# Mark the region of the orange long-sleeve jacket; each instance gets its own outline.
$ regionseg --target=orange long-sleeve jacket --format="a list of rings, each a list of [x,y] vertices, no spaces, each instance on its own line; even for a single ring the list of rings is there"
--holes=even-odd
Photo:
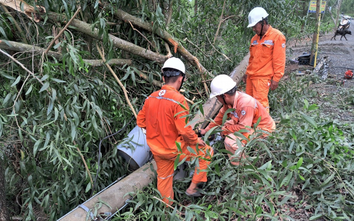
[[[286,51],[286,39],[284,35],[278,30],[270,26],[266,33],[265,33],[260,40],[260,36],[256,34],[251,40],[249,64],[246,71],[246,75],[252,78],[263,78],[272,79],[277,82],[281,79],[284,74],[285,67]]]
[[[217,115],[214,120],[215,123],[211,122],[206,129],[207,131],[216,126],[222,124],[223,117],[226,111],[231,108],[236,109],[228,114],[228,119],[232,119],[232,123],[227,125],[226,127],[228,131],[224,131],[223,134],[228,135],[226,134],[232,133],[238,131],[242,129],[247,129],[246,126],[253,127],[260,117],[261,119],[257,127],[263,130],[271,132],[275,130],[275,122],[261,103],[254,98],[247,94],[237,91],[235,97],[233,106],[227,105],[222,107]],[[253,131],[249,131],[249,133],[243,133],[246,137]]]
[[[167,85],[163,85],[161,90],[153,92],[145,101],[143,108],[138,114],[137,119],[137,125],[142,128],[146,128],[146,136],[147,142],[153,154],[165,154],[176,153],[178,150],[175,142],[184,142],[191,145],[196,145],[198,141],[198,137],[190,125],[186,127],[186,118],[182,116],[189,114],[189,107],[183,95],[179,93],[176,89]]]

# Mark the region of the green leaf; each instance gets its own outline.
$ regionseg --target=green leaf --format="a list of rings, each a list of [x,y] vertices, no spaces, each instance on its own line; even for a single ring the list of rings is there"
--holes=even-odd
[[[228,117],[228,113],[235,111],[235,109],[231,108],[229,108],[229,109],[225,111],[222,122],[222,124],[223,126],[226,121]]]
[[[52,78],[51,80],[58,83],[64,83],[67,81],[59,80],[61,79]]]
[[[298,160],[296,168],[299,169],[303,162],[303,158],[301,156],[299,160]]]
[[[308,102],[305,98],[304,103],[304,109],[308,109],[309,102],[308,104]]]
[[[8,38],[5,31],[4,30],[0,25],[0,32],[4,37],[5,39],[9,39]]]
[[[313,216],[312,216],[308,219],[311,220],[315,220],[323,216],[323,214],[318,214]]]
[[[328,184],[332,179],[333,181],[333,179],[335,175],[335,173],[333,173],[321,184],[320,188],[321,186],[321,188]]]
[[[47,90],[47,89],[49,86],[50,85],[49,82],[45,82],[39,92],[40,93],[46,90]]]
[[[2,125],[4,124],[1,117],[0,118],[0,138],[2,135],[4,126]]]
[[[86,193],[91,190],[91,182],[89,182],[86,187],[85,189],[85,193]]]
[[[293,173],[291,170],[288,175],[281,181],[280,188],[283,186],[287,186],[293,175]]]
[[[18,76],[15,81],[10,87],[12,87],[16,85],[20,82],[21,78],[21,76]]]
[[[174,170],[176,170],[178,166],[180,157],[180,154],[178,154],[174,162]]]
[[[202,116],[204,116],[204,112],[203,105],[201,102],[199,105],[199,110],[202,114]]]
[[[10,92],[9,95],[8,93],[3,101],[3,105],[4,107],[8,105],[7,104],[12,96],[12,95]]]
[[[33,154],[35,157],[38,149],[38,148],[42,141],[40,139],[36,141],[33,147]]]
[[[269,161],[265,163],[265,164],[258,168],[258,170],[267,170],[271,169],[272,164],[272,160]]]
[[[181,153],[183,152],[181,148],[181,143],[176,141],[175,143],[180,154]]]
[[[317,128],[317,125],[316,122],[313,120],[314,119],[304,114],[302,114],[303,119],[304,119],[314,127]]]
[[[26,95],[27,95],[32,91],[33,85],[31,84],[29,88],[25,94]]]
[[[10,80],[14,80],[16,79],[12,76],[6,74],[2,72],[0,72],[1,75]]]
[[[208,138],[212,133],[213,135],[214,130],[215,130],[219,127],[217,126],[214,127],[210,129],[210,130],[205,133],[204,137],[204,141],[206,142]]]
[[[187,150],[191,153],[193,154],[197,154],[194,149],[189,146],[187,146]]]
[[[75,124],[72,122],[71,123],[71,141],[74,141],[76,136],[76,132],[77,133]],[[95,120],[92,121],[95,122]],[[97,125],[96,126],[97,128]]]
[[[317,110],[318,109],[318,105],[316,104],[312,104],[312,105],[308,107],[308,111]]]

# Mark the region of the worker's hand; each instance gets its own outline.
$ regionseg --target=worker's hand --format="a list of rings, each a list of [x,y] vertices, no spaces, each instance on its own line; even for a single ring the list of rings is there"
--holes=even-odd
[[[207,144],[202,140],[204,139],[198,138],[198,145],[200,146],[204,146]]]
[[[206,134],[207,130],[205,129],[200,129],[200,134],[202,135]]]
[[[245,73],[242,78],[242,80],[245,84],[246,83],[247,75]]]
[[[229,132],[228,127],[227,129],[227,125],[225,125],[221,128],[223,132],[226,131],[224,132]]]
[[[273,80],[271,80],[270,90],[271,88],[271,90],[275,90],[278,86],[279,82],[277,82]]]
[[[224,124],[224,126],[228,127],[226,126],[230,125],[234,125],[235,124],[233,120],[231,119],[229,120],[227,120]]]

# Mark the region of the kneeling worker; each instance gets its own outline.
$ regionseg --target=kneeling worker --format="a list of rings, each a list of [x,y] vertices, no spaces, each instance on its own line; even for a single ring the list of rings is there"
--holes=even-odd
[[[211,147],[206,145],[204,141],[198,137],[190,125],[186,127],[186,120],[185,115],[189,114],[189,109],[185,97],[179,93],[185,78],[185,65],[180,59],[172,57],[166,60],[162,68],[164,84],[160,90],[154,92],[146,99],[142,109],[137,116],[137,125],[142,128],[146,128],[146,138],[157,165],[157,187],[164,201],[169,204],[174,203],[168,199],[174,199],[173,185],[174,163],[179,153],[176,143],[179,142],[183,153],[180,155],[179,162],[185,158],[188,160],[192,157],[199,157],[199,167],[196,167],[190,186],[185,193],[190,196],[200,196],[196,184],[207,181],[207,170],[213,151]],[[187,149],[188,145],[194,150],[196,154],[190,153]]]
[[[245,127],[248,126],[253,128],[254,124],[261,118],[257,128],[259,128],[265,131],[271,132],[275,130],[275,123],[264,106],[254,98],[247,94],[237,91],[237,87],[236,84],[231,77],[222,74],[215,77],[210,84],[211,90],[210,98],[217,97],[218,101],[222,103],[223,106],[213,121],[216,123],[211,122],[206,129],[201,129],[201,134],[205,134],[209,130],[214,127],[222,124],[223,116],[228,109],[233,108],[234,110],[227,114],[229,120],[222,125],[222,135],[226,136],[224,141],[225,149],[234,154],[237,149],[240,148],[237,144],[236,139],[241,139],[236,137],[233,133],[245,128],[249,132],[245,133],[241,133],[247,137],[253,132],[253,130]],[[245,158],[244,154],[241,156],[237,156],[237,160],[229,155],[232,165],[239,165],[241,157]],[[244,144],[248,141],[241,141]]]

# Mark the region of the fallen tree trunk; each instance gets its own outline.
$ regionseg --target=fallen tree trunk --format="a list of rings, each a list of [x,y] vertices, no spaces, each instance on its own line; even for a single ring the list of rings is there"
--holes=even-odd
[[[4,49],[14,51],[20,52],[33,53],[33,52],[39,55],[43,54],[45,50],[46,49],[44,49],[40,47],[22,43],[11,41],[5,40],[1,40],[0,38],[0,49]],[[110,65],[131,65],[132,61],[129,59],[112,59],[106,62]],[[102,66],[106,64],[100,59],[96,60],[88,59],[83,59],[84,62],[89,64],[94,67],[98,66]],[[59,60],[62,60],[62,54],[57,52],[52,51],[48,51],[47,55],[48,55],[55,58]]]
[[[164,56],[151,51],[145,48],[143,48],[132,43],[119,38],[111,34],[108,34],[109,37],[113,44],[117,47],[123,50],[139,56],[159,63],[163,63],[167,58],[167,56]],[[73,19],[71,23],[71,26],[75,27],[77,31],[81,32],[99,40],[103,40],[103,36],[99,34],[99,30],[96,28],[92,28],[92,25],[77,19]],[[66,16],[64,15],[59,14],[51,12],[47,14],[49,15],[48,16],[51,21],[58,22],[63,22],[67,20]]]

